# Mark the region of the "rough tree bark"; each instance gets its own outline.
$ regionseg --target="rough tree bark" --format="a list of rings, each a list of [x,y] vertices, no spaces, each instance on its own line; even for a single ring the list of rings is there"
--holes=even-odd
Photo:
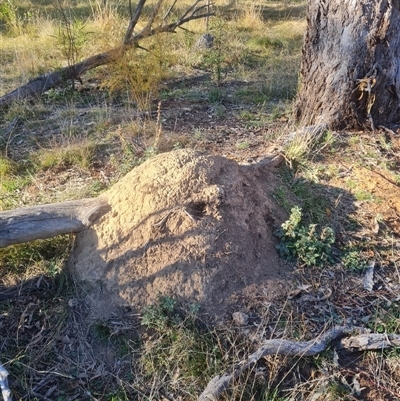
[[[0,109],[10,106],[13,102],[38,96],[50,89],[55,87],[69,80],[78,79],[86,72],[100,66],[114,62],[121,58],[127,50],[140,47],[139,42],[144,39],[162,33],[173,33],[178,28],[190,21],[208,17],[215,14],[209,11],[209,5],[203,0],[197,0],[176,18],[171,17],[173,11],[176,4],[177,0],[174,1],[162,18],[158,17],[165,0],[159,0],[154,6],[151,14],[144,28],[137,32],[134,31],[142,15],[143,9],[147,0],[139,0],[135,10],[131,14],[129,24],[120,46],[105,52],[91,56],[80,62],[46,74],[37,77],[11,92],[6,94],[0,98]]]
[[[400,121],[400,37],[399,33],[400,19],[400,0],[308,0],[307,27],[303,50],[300,76],[301,83],[295,108],[297,120],[303,125],[326,124],[332,129],[355,129],[364,128],[373,129],[382,125],[388,127],[397,125]]]

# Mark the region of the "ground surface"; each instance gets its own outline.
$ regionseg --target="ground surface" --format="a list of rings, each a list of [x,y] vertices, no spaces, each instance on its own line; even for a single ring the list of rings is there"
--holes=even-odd
[[[43,347],[43,340],[50,348],[55,340],[69,366],[76,366],[71,351],[85,346],[84,339],[91,335],[90,350],[76,368],[87,372],[92,384],[82,384],[86,379],[76,379],[76,395],[85,387],[99,388],[96,380],[115,370],[115,344],[99,345],[90,328],[76,330],[76,324],[84,328],[83,316],[105,318],[115,311],[115,305],[129,307],[103,323],[106,330],[117,333],[137,329],[137,310],[156,299],[158,294],[176,295],[182,300],[199,302],[205,315],[223,317],[229,322],[231,311],[246,312],[251,323],[245,330],[255,347],[264,338],[297,335],[301,338],[313,338],[331,324],[344,323],[370,327],[374,331],[399,332],[398,292],[400,288],[398,264],[400,243],[397,231],[400,219],[398,208],[400,193],[397,174],[399,143],[397,133],[334,133],[333,142],[320,151],[316,149],[307,160],[291,166],[282,158],[280,165],[259,167],[266,156],[283,154],[287,142],[289,114],[278,114],[272,122],[258,120],[269,115],[249,110],[250,124],[236,115],[237,105],[224,100],[218,104],[224,107],[223,116],[217,116],[211,104],[169,99],[161,104],[161,114],[175,113],[173,126],[168,118],[163,119],[160,147],[166,150],[176,147],[194,147],[202,156],[194,156],[193,151],[179,150],[153,157],[145,154],[154,142],[154,136],[126,136],[130,126],[121,125],[124,115],[114,114],[113,119],[121,119],[117,137],[123,144],[116,147],[121,162],[116,164],[106,150],[89,169],[58,166],[45,171],[18,195],[18,200],[42,202],[46,187],[45,201],[63,200],[70,189],[82,186],[73,196],[86,195],[94,180],[103,188],[118,180],[104,195],[113,204],[114,212],[97,223],[94,230],[78,236],[78,245],[72,253],[72,265],[79,278],[91,284],[91,292],[86,285],[78,284],[86,296],[71,294],[67,301],[75,317],[55,338],[44,340],[41,333],[47,329],[49,315],[40,316],[42,301],[29,291],[18,299],[22,314],[19,319],[32,319],[37,326],[26,324],[17,330],[22,339],[29,332]],[[302,399],[304,394],[313,397],[334,385],[339,394],[352,394],[349,399],[398,400],[398,360],[371,355],[341,356],[341,367],[322,370],[309,361],[302,363],[300,379],[292,369],[279,369],[276,381]],[[289,216],[291,206],[302,205],[310,221],[318,221],[336,228],[338,256],[348,247],[357,250],[349,269],[339,263],[321,270],[298,266],[297,270],[278,257],[273,230]],[[124,146],[129,139],[132,163],[140,163],[144,156],[150,159],[122,178],[121,165],[128,162]],[[363,283],[363,266],[375,261],[374,291],[365,291]],[[91,109],[78,108],[72,118],[78,128],[90,123]],[[53,376],[30,373],[33,383],[44,382],[36,389],[52,390]],[[53,285],[39,277],[30,282],[36,290],[44,286],[45,294]],[[3,323],[4,339],[13,333],[12,314]],[[273,359],[266,366],[291,366],[293,362]],[[21,153],[14,136],[10,139],[9,152]],[[143,123],[155,131],[157,113]],[[19,125],[24,142],[31,140],[24,124]],[[17,276],[5,276],[4,284],[18,284]],[[353,387],[355,378],[363,389],[358,397]],[[166,384],[163,380],[157,384],[161,394]],[[118,375],[125,376],[126,369],[119,366]],[[84,306],[88,299],[92,300],[90,311]],[[40,130],[45,133],[47,127],[42,123]]]
[[[235,65],[225,54],[222,77],[215,79],[215,64],[187,66],[165,82],[151,100],[147,110],[140,110],[125,92],[112,96],[100,85],[108,70],[86,77],[72,92],[69,86],[50,92],[34,103],[16,105],[1,116],[0,208],[4,210],[21,206],[101,195],[107,197],[115,209],[96,223],[95,229],[81,235],[74,250],[74,238],[65,237],[1,250],[0,333],[1,360],[11,372],[10,381],[15,399],[42,400],[194,400],[212,376],[228,370],[270,337],[309,340],[336,324],[352,324],[383,333],[400,333],[400,205],[400,131],[380,129],[374,132],[327,132],[313,141],[292,122],[291,107],[296,88],[302,30],[296,25],[284,25],[304,17],[304,5],[288,1],[266,5],[263,16],[249,12],[237,31],[247,35],[239,52],[248,56]],[[316,358],[267,357],[233,387],[226,400],[400,400],[398,351],[336,355],[331,348]],[[287,219],[294,205],[302,206],[305,222],[334,228],[336,238],[332,262],[319,268],[280,259],[274,245],[279,241],[272,232]],[[225,325],[216,327],[183,318],[188,308],[184,301],[200,303],[202,317],[223,316]],[[365,268],[375,265],[371,292],[364,287]],[[232,311],[246,313],[245,325],[232,325]],[[76,281],[64,273],[71,250],[70,269],[79,276]],[[157,301],[159,293],[179,298],[175,306],[169,298]],[[272,156],[281,155],[280,163],[268,164]],[[280,30],[280,37],[270,30],[274,23]],[[226,48],[226,54],[236,56],[235,49]],[[19,54],[10,47],[8,55]],[[150,302],[152,309],[141,308]]]

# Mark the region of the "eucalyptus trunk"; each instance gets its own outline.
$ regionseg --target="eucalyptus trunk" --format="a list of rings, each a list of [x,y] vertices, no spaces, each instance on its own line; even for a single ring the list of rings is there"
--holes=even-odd
[[[304,125],[325,124],[332,129],[353,129],[368,128],[373,130],[379,126],[394,127],[400,122],[400,30],[400,0],[308,0],[307,27],[303,48],[300,77],[301,81],[295,109],[297,120]]]

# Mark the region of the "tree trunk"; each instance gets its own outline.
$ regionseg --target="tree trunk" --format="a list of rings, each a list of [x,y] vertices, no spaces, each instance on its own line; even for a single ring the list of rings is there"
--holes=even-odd
[[[0,248],[19,243],[27,242],[39,239],[50,238],[62,234],[76,233],[87,229],[96,219],[100,217],[108,211],[109,207],[106,201],[100,197],[98,198],[85,199],[74,201],[69,201],[56,204],[50,204],[16,209],[0,213]]]
[[[304,125],[326,124],[332,129],[373,129],[380,126],[392,127],[400,123],[400,37],[399,33],[400,19],[400,0],[309,0],[307,14],[307,28],[303,50],[300,76],[301,80],[295,111],[297,120]]]

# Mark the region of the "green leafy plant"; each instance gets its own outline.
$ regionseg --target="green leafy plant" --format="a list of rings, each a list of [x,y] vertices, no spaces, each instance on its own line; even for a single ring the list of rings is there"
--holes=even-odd
[[[145,307],[142,316],[142,325],[148,328],[160,329],[164,329],[170,323],[173,318],[173,314],[176,304],[176,300],[169,297],[160,297],[157,303]]]
[[[349,270],[352,271],[360,271],[365,269],[368,265],[365,260],[363,260],[360,256],[360,252],[356,250],[347,249],[344,253],[341,261],[344,267]]]
[[[17,10],[18,9],[14,6],[10,0],[0,0],[0,28],[3,28],[4,31],[9,32],[16,29],[18,25]]]
[[[318,224],[310,224],[306,226],[301,225],[302,217],[302,212],[300,207],[296,206],[291,209],[291,213],[289,219],[283,223],[275,234],[282,240],[276,247],[279,249],[281,256],[290,259],[297,259],[307,266],[322,266],[326,263],[331,261],[331,247],[335,240],[335,235],[333,230],[329,227],[325,226],[318,230]]]
[[[71,9],[65,10],[60,0],[58,0],[58,10],[61,16],[62,23],[60,26],[57,38],[58,45],[63,55],[67,60],[69,66],[71,66],[77,62],[82,56],[82,50],[88,35],[85,29],[85,24],[81,21],[73,16]]]

